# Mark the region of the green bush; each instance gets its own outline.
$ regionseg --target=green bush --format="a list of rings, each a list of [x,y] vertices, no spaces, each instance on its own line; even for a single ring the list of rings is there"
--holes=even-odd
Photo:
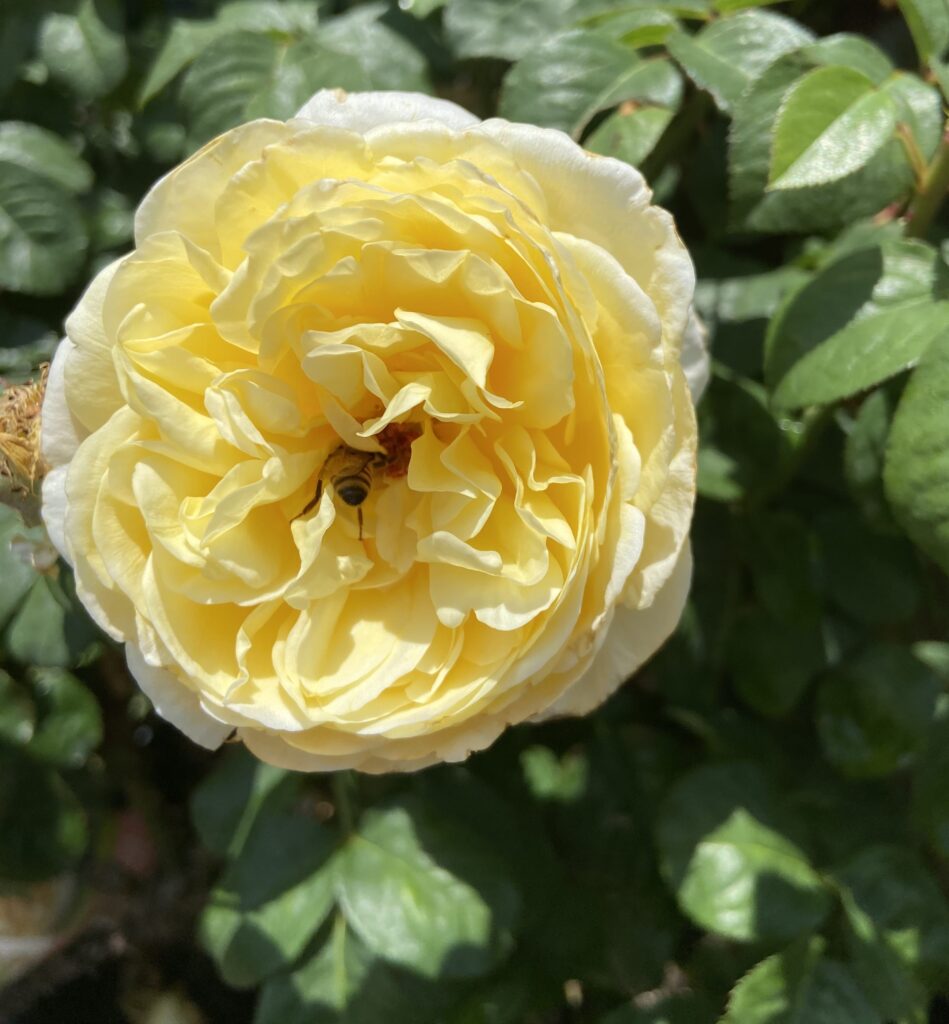
[[[477,112],[563,129],[592,150],[640,165],[692,251],[700,277],[696,305],[710,332],[714,376],[702,402],[694,585],[686,615],[669,645],[604,707],[587,718],[515,729],[464,765],[390,777],[288,775],[234,748],[215,756],[193,747],[152,715],[125,675],[120,652],[90,624],[75,599],[68,567],[51,563],[42,529],[0,505],[0,937],[17,932],[11,901],[37,902],[43,882],[70,877],[75,894],[56,919],[64,942],[0,993],[0,1007],[26,1021],[251,1021],[255,1024],[915,1024],[946,1019],[949,981],[949,283],[947,248],[949,5],[932,0],[410,0],[352,5],[321,0],[4,0],[0,28],[0,376],[24,380],[54,349],[63,320],[94,271],[131,246],[134,208],[155,178],[217,133],[254,116],[287,118],[319,87],[434,91]]]

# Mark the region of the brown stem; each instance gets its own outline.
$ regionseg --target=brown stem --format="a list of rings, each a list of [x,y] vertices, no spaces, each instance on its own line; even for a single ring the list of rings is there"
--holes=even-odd
[[[938,151],[927,170],[920,188],[909,209],[906,230],[907,237],[924,238],[939,211],[949,191],[949,128],[947,128]]]

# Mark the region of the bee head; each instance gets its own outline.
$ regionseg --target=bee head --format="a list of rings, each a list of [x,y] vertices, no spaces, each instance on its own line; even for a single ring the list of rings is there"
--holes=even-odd
[[[355,507],[361,505],[368,496],[369,489],[360,484],[348,483],[337,489],[337,493],[347,505]]]

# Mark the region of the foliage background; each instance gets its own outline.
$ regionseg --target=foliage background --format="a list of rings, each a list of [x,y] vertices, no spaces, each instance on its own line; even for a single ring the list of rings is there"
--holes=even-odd
[[[319,86],[432,90],[476,111],[563,128],[592,149],[642,165],[694,254],[700,277],[697,304],[712,334],[715,376],[701,407],[700,494],[694,532],[696,579],[688,611],[672,643],[607,705],[588,719],[515,729],[469,763],[405,777],[293,776],[256,763],[235,747],[212,757],[159,721],[125,675],[121,654],[87,622],[28,507],[0,507],[0,1020],[81,1024],[344,1024],[910,1024],[948,1020],[949,962],[949,605],[949,268],[945,264],[947,152],[943,139],[949,9],[946,0],[403,0],[397,5],[300,0],[4,0],[0,15],[0,375],[21,381],[53,351],[63,318],[94,271],[130,246],[133,209],[154,178],[217,132],[254,116],[287,117]]]

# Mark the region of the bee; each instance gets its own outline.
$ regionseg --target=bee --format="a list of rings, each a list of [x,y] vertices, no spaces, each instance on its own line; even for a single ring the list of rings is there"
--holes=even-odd
[[[407,475],[410,456],[411,443],[421,435],[421,426],[413,423],[404,424],[392,423],[385,427],[376,438],[384,451],[362,451],[343,444],[334,449],[327,457],[320,471],[314,496],[295,518],[299,518],[310,512],[320,501],[326,479],[345,504],[356,508],[360,541],[363,533],[363,519],[362,506],[370,494],[376,472],[382,471],[387,478],[398,478]]]

